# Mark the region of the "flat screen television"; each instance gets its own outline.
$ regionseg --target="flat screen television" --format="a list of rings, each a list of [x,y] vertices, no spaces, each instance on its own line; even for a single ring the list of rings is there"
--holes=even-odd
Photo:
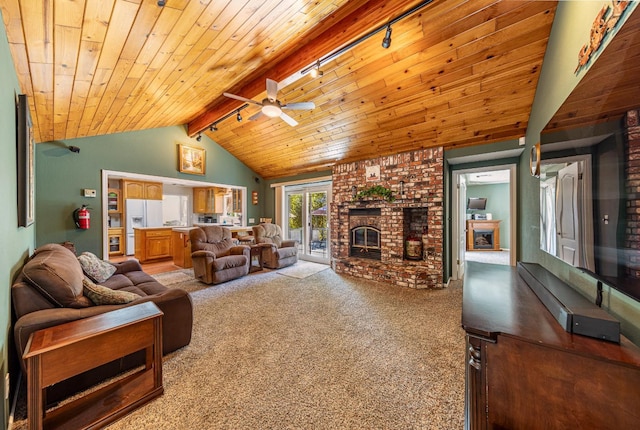
[[[615,121],[595,126],[541,135],[540,208],[540,246],[542,250],[589,274],[633,298],[640,301],[640,136],[624,126],[624,121]]]
[[[486,206],[487,198],[471,197],[469,199],[468,197],[467,208],[469,210],[486,210]]]

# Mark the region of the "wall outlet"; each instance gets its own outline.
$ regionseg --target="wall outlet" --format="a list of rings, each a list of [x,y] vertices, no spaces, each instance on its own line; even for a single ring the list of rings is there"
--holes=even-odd
[[[96,190],[94,189],[85,189],[83,190],[84,194],[84,197],[91,197],[95,198],[96,196]]]

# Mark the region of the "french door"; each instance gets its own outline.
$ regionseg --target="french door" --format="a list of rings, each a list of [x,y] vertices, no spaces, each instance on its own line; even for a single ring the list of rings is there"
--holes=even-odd
[[[305,186],[295,186],[287,187],[285,191],[286,216],[285,228],[287,237],[298,241],[300,259],[329,264],[330,257],[329,244],[329,218],[328,203],[330,199],[331,185],[328,183]]]

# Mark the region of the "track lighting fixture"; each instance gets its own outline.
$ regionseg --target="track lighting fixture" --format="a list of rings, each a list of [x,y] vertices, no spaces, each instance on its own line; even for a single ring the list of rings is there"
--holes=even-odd
[[[310,74],[312,78],[316,78],[320,76],[323,76],[323,72],[320,69],[320,60],[318,59],[316,64],[315,67],[310,70]]]
[[[213,123],[215,124],[211,124],[209,129],[213,132],[213,131],[217,131],[218,130],[217,128],[217,124]]]
[[[158,0],[157,3],[157,5],[161,7],[165,6],[166,2],[165,0]]]
[[[200,142],[202,138],[202,136],[203,135],[199,134],[198,135],[196,138],[197,141]]]
[[[385,36],[382,42],[382,47],[385,48],[389,48],[391,44],[391,39],[392,29],[390,25],[386,27],[387,28]]]
[[[79,153],[80,152],[80,148],[76,146],[68,146],[69,151],[76,153]]]
[[[301,70],[301,74],[309,73],[315,78],[316,69],[319,73],[318,76],[322,76],[322,72],[318,70],[320,64],[326,64],[346,52],[352,49],[356,46],[372,37],[382,31],[386,28],[386,33],[382,43],[383,48],[389,48],[391,44],[392,25],[415,13],[433,2],[433,0],[423,0],[422,2],[398,16],[374,29],[368,33],[319,59],[305,68]]]
[[[238,122],[241,122],[242,121],[242,117],[239,110],[237,112],[236,118]]]

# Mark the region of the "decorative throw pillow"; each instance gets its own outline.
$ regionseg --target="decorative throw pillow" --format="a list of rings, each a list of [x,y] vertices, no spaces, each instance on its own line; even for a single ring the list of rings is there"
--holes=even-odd
[[[95,305],[125,304],[140,298],[139,295],[131,292],[114,290],[94,283],[86,277],[83,279],[84,293]]]
[[[84,252],[79,256],[77,257],[81,265],[84,272],[94,280],[99,283],[103,282],[110,278],[115,272],[117,270],[115,266],[106,261],[99,259],[95,254],[88,252]]]

